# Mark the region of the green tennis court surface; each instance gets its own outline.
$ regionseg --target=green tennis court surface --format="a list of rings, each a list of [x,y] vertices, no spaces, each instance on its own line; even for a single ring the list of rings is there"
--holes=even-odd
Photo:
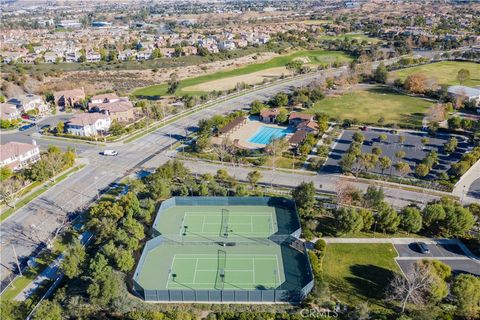
[[[214,241],[227,238],[237,238],[237,241],[243,241],[238,238],[249,237],[267,238],[278,230],[275,211],[275,207],[261,206],[175,206],[165,210],[162,217],[162,224],[157,227],[163,236],[176,241],[192,241],[198,239],[198,241]]]
[[[196,289],[236,289],[249,290],[262,288],[267,289],[275,288],[282,283],[280,265],[277,255],[267,254],[223,254],[219,253],[218,255],[210,254],[176,254],[173,259],[172,266],[167,286],[168,289],[183,289],[187,288]]]

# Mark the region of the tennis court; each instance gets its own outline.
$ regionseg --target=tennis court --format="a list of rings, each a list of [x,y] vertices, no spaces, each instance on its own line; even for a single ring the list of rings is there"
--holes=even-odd
[[[266,238],[278,231],[275,208],[267,206],[177,206],[166,209],[162,217],[162,224],[158,224],[157,228],[165,237],[179,241],[216,241],[228,238],[238,241],[243,241],[246,237],[262,238]]]
[[[272,234],[274,219],[273,215],[269,212],[264,213],[258,212],[254,213],[237,211],[231,212],[227,209],[219,208],[215,210],[200,212],[184,212],[183,224],[180,231],[185,236],[191,235],[220,236],[227,237],[229,234],[233,235],[237,234],[246,236],[267,237]]]
[[[168,289],[183,289],[187,288],[196,289],[236,289],[249,290],[261,288],[270,289],[275,288],[283,282],[280,275],[283,272],[279,271],[280,265],[277,255],[267,254],[228,254],[224,251],[219,250],[218,254],[176,254],[173,259],[167,286]]]

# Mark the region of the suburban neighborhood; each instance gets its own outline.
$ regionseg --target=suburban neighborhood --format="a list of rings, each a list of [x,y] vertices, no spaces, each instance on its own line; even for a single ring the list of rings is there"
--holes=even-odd
[[[480,318],[480,4],[475,1],[343,1],[339,0],[277,1],[75,1],[11,0],[0,2],[0,62],[2,82],[0,88],[0,319],[208,319],[302,319],[467,320]]]

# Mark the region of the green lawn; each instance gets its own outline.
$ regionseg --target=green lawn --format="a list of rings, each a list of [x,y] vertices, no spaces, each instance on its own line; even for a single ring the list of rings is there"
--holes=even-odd
[[[307,51],[300,51],[287,55],[276,57],[264,63],[251,64],[241,68],[226,71],[222,71],[197,77],[182,80],[176,93],[178,95],[187,94],[181,89],[187,87],[197,85],[201,83],[236,76],[243,75],[271,68],[281,67],[296,58],[305,57],[309,57],[310,63],[308,64],[323,65],[327,65],[336,61],[343,62],[347,62],[352,60],[351,57],[342,52],[335,51],[313,50],[309,50]],[[166,95],[168,86],[166,83],[136,89],[132,94],[136,96],[159,96]],[[188,94],[201,94],[204,92],[188,92]]]
[[[330,292],[341,301],[346,303],[357,304],[361,302],[368,302],[372,309],[381,308],[385,307],[383,300],[385,290],[394,272],[400,272],[399,268],[394,259],[397,254],[392,244],[327,244],[326,253],[323,263],[324,280],[329,284]]]
[[[383,40],[377,38],[369,37],[369,36],[365,34],[353,33],[346,33],[348,34],[343,34],[335,36],[321,35],[318,39],[325,40],[335,40],[339,39],[342,40],[346,38],[349,40],[354,39],[355,39],[360,42],[364,40],[365,40],[369,43],[377,43]]]
[[[457,72],[461,69],[465,69],[469,70],[471,75],[470,80],[466,81],[463,85],[472,86],[480,86],[480,64],[471,62],[464,62],[447,61],[443,62],[440,62],[398,70],[389,73],[389,80],[394,81],[397,77],[403,80],[408,76],[415,73],[423,73],[428,78],[435,79],[438,84],[454,85],[459,84],[456,78]]]
[[[342,120],[347,119],[356,119],[362,123],[369,124],[382,124],[378,121],[383,117],[383,124],[397,124],[409,126],[421,126],[425,111],[430,107],[433,103],[423,99],[400,94],[386,87],[377,86],[367,89],[359,89],[348,92],[339,97],[330,97],[319,101],[308,111],[312,113],[322,112],[334,119]]]

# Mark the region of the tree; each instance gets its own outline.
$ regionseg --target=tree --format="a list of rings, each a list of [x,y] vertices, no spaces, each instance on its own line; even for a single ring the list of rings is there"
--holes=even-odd
[[[60,268],[65,275],[67,277],[71,279],[78,276],[82,273],[82,266],[85,261],[86,254],[85,249],[81,243],[76,239],[69,247],[64,259],[61,264]]]
[[[388,72],[383,62],[379,64],[379,65],[375,70],[373,76],[374,81],[378,82],[379,83],[386,83],[388,76]]]
[[[368,186],[367,190],[364,195],[363,198],[363,205],[368,208],[373,208],[377,207],[383,203],[385,197],[384,194],[383,188],[379,187],[377,188],[374,186]]]
[[[389,157],[385,156],[383,158],[382,156],[379,160],[380,168],[383,175],[384,173],[384,171],[389,169],[391,167],[392,163],[391,159]]]
[[[410,206],[403,209],[400,214],[400,228],[410,233],[410,232],[414,233],[420,231],[422,227],[422,218],[420,210],[415,207]]]
[[[457,81],[461,84],[462,84],[469,80],[471,75],[470,76],[470,71],[467,69],[462,68],[462,69],[459,70],[457,74]]]
[[[115,263],[118,269],[123,272],[128,272],[132,270],[135,264],[135,260],[131,251],[124,249],[119,249],[121,250],[117,250],[115,256],[114,254]]]
[[[40,304],[36,310],[32,318],[34,320],[62,320],[62,309],[61,305],[57,302],[48,300],[43,300]]]
[[[452,117],[447,120],[448,126],[449,129],[454,130],[461,128],[461,118],[459,117],[453,116],[455,117]]]
[[[430,170],[430,168],[428,168],[428,166],[422,163],[420,163],[415,169],[415,173],[417,176],[421,178],[427,176],[429,174]]]
[[[451,137],[444,145],[444,149],[447,154],[450,154],[456,151],[458,145],[458,141],[455,137]]]
[[[64,122],[60,121],[61,122],[58,122],[56,127],[57,131],[57,133],[64,133],[65,127],[65,126]]]
[[[274,96],[272,103],[273,101],[274,106],[279,107],[283,107],[287,105],[288,103],[288,96],[286,93],[280,92]]]
[[[352,140],[360,144],[364,144],[363,143],[365,139],[365,137],[362,133],[358,132],[355,132],[352,137]]]
[[[455,300],[459,314],[469,319],[474,319],[479,317],[480,313],[480,278],[473,275],[467,274],[461,274],[456,277],[453,282],[451,288],[451,293]]]
[[[423,260],[416,263],[418,263],[427,267],[428,271],[432,275],[432,280],[431,287],[429,291],[429,300],[434,303],[438,303],[448,295],[449,291],[447,281],[451,278],[452,271],[451,267],[440,261],[436,260]]]
[[[255,100],[251,103],[250,108],[250,114],[254,115],[258,115],[263,109],[267,108],[267,106],[259,101],[257,100]]]
[[[11,177],[13,173],[11,169],[9,167],[5,166],[4,166],[0,168],[0,182],[2,182],[6,180]]]
[[[389,137],[385,134],[380,134],[378,138],[381,142],[383,142],[387,140],[388,138]]]
[[[265,151],[270,155],[273,157],[272,166],[273,168],[275,165],[275,161],[277,156],[281,155],[284,151],[288,149],[289,145],[288,140],[284,138],[273,138],[265,147]]]
[[[372,154],[374,154],[378,156],[380,156],[382,153],[383,152],[381,148],[377,146],[376,146],[372,148]]]
[[[400,174],[403,177],[412,171],[409,165],[405,162],[400,161],[396,163],[394,167]]]
[[[354,165],[357,157],[353,154],[351,153],[347,153],[340,159],[339,164],[342,170],[342,172],[351,172]]]
[[[285,65],[286,69],[291,71],[295,74],[300,73],[301,70],[303,65],[303,62],[299,60],[293,60],[289,62]]]
[[[402,145],[405,141],[405,136],[401,135],[399,135],[398,138],[398,140],[397,140],[400,145]]]
[[[252,188],[255,188],[257,184],[262,177],[262,176],[261,172],[257,170],[253,170],[248,173],[247,178]]]
[[[12,178],[2,182],[2,186],[0,189],[0,199],[1,203],[13,208],[14,206],[12,204],[18,196],[17,192],[20,188],[21,187],[21,183],[19,179]]]
[[[427,85],[426,84],[427,80],[425,75],[420,73],[416,73],[416,74],[409,75],[406,79],[404,85],[405,89],[409,91],[411,93],[416,93],[421,94],[425,93],[427,89]]]
[[[404,158],[406,155],[405,151],[400,150],[402,151],[398,151],[395,153],[395,157],[400,160]]]
[[[383,202],[378,208],[377,219],[378,226],[380,231],[386,232],[393,233],[397,231],[398,226],[400,222],[400,219],[395,209],[387,203]]]
[[[357,232],[363,229],[363,223],[362,216],[355,209],[351,208],[342,208],[335,211],[334,215],[335,219],[335,228],[338,233],[343,234],[354,232]]]
[[[277,114],[276,121],[279,123],[283,123],[287,122],[288,118],[289,115],[287,110],[283,108],[281,108],[278,115]]]
[[[387,300],[400,301],[402,310],[402,313],[405,312],[406,306],[408,302],[418,305],[423,305],[427,302],[430,288],[433,282],[432,276],[428,267],[421,264],[415,263],[411,269],[405,273],[405,278],[400,274],[396,273],[393,278],[387,290]]]
[[[475,223],[475,219],[472,214],[468,209],[463,207],[459,205],[455,205],[453,210],[449,209],[445,211],[446,215],[443,221],[442,229],[444,230],[447,235],[454,236],[462,236],[467,232],[473,227]]]
[[[429,229],[435,226],[438,226],[441,221],[445,219],[446,215],[445,211],[442,205],[438,203],[431,203],[426,205],[422,212],[422,216],[423,224],[425,228]]]
[[[302,213],[307,213],[312,212],[316,202],[315,197],[316,191],[313,182],[302,182],[296,187],[292,191],[292,197],[298,207]]]
[[[170,78],[168,82],[169,86],[167,92],[169,94],[174,94],[176,91],[180,83],[179,80],[178,75],[175,73],[171,73],[170,76]]]
[[[363,228],[362,226],[362,231],[366,231],[367,232],[371,230],[372,225],[373,225],[375,220],[373,214],[371,210],[365,208],[361,208],[357,210],[360,215],[362,218]]]

